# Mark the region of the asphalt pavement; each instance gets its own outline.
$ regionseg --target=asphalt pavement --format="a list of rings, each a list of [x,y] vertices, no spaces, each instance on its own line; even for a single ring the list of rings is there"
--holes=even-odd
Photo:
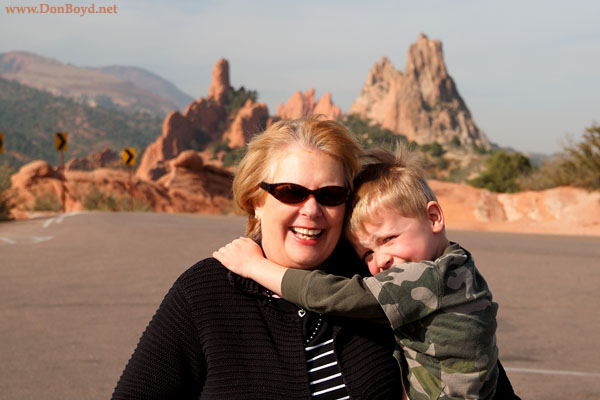
[[[215,248],[244,233],[244,218],[227,216],[176,215],[152,213],[83,213],[59,215],[23,221],[0,223],[0,372],[0,399],[108,399],[140,336],[169,287],[182,272],[197,261],[210,255]],[[498,338],[500,357],[517,392],[524,399],[600,399],[599,330],[600,238],[459,231],[450,231],[449,238],[459,242],[472,252],[500,307],[498,317]]]

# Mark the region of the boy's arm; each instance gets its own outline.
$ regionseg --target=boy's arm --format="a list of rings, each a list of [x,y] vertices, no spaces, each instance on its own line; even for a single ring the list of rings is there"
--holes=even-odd
[[[232,272],[253,280],[282,297],[311,311],[327,314],[364,319],[383,324],[390,323],[377,299],[365,285],[363,279],[358,274],[352,278],[346,278],[321,272],[287,268],[266,259],[258,245],[249,238],[241,238],[235,240],[213,253],[213,256]],[[370,277],[364,279],[374,279]]]
[[[280,283],[282,297],[311,311],[326,314],[363,319],[382,324],[390,324],[380,304],[363,282],[373,277],[363,278],[358,275],[348,278],[328,274],[321,271],[310,271],[290,268],[284,271],[283,279]]]

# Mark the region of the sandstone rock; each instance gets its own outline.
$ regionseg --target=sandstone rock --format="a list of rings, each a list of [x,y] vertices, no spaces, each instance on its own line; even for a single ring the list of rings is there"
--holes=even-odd
[[[241,147],[248,142],[252,135],[262,131],[265,127],[265,123],[269,117],[267,106],[263,103],[256,103],[249,99],[238,112],[233,122],[223,136],[223,139],[229,139],[229,148],[236,148]]]
[[[130,189],[129,174],[123,170],[102,168],[91,171],[72,170],[66,172],[64,182],[46,162],[36,161],[25,166],[13,176],[10,194],[17,206],[13,211],[13,216],[17,218],[26,218],[30,212],[35,211],[40,199],[55,206],[54,211],[59,211],[62,207],[61,200],[64,186],[66,212],[82,210],[89,204],[91,199],[103,198],[101,207],[115,207],[111,210],[128,210]],[[149,210],[165,212],[195,212],[220,214],[231,209],[232,194],[231,189],[233,174],[224,169],[204,164],[200,155],[196,152],[188,150],[172,160],[165,162],[167,173],[157,181],[145,181],[134,177],[132,195],[137,206],[144,205]]]
[[[37,199],[44,199],[48,204],[53,203],[56,207],[60,207],[64,189],[61,174],[57,171],[46,161],[38,160],[29,163],[21,167],[18,172],[11,176],[11,182],[10,197],[14,198],[13,202],[16,204],[18,209],[33,209]]]
[[[114,151],[110,149],[106,149],[101,151],[93,153],[84,158],[74,158],[68,161],[65,166],[65,171],[80,170],[88,171],[99,168],[104,168],[108,167],[112,168],[116,168],[120,166],[122,162],[121,157]]]
[[[146,149],[136,172],[136,176],[145,180],[156,180],[168,172],[165,162],[175,157],[181,152],[188,149],[199,150],[208,143],[222,140],[223,131],[227,124],[227,115],[224,107],[228,101],[229,85],[229,65],[226,59],[220,59],[213,69],[213,79],[210,87],[208,99],[200,98],[189,105],[183,113],[173,112],[166,117],[164,122],[161,136]]]
[[[219,106],[227,105],[230,86],[229,73],[229,65],[226,59],[223,58],[218,61],[213,69],[213,73],[211,85],[210,85],[208,98],[212,98]]]
[[[485,148],[490,148],[490,142],[482,131],[476,126],[466,105],[459,93],[453,80],[448,73],[443,57],[442,45],[439,40],[430,40],[423,33],[410,48],[404,73],[396,70],[389,60],[385,57],[370,70],[360,95],[351,106],[350,113],[355,113],[379,123],[385,128],[389,129],[419,143],[437,142],[442,143],[449,142],[455,136],[464,144],[473,144]]]
[[[226,118],[226,113],[223,107],[215,103],[201,98],[189,104],[183,114],[183,115],[198,132],[203,132],[206,136],[206,140],[211,141],[219,140],[221,136],[222,132],[219,126]]]
[[[171,161],[170,165],[174,168],[180,167],[188,169],[194,171],[201,171],[204,166],[204,162],[202,156],[198,152],[191,150],[186,150],[178,155],[175,159]]]
[[[165,173],[164,162],[174,157],[182,151],[189,148],[190,143],[195,137],[196,131],[189,120],[178,112],[176,111],[168,115],[163,123],[162,134],[157,140],[148,146],[140,162],[140,164],[136,172],[136,176],[145,180],[153,180],[157,179]]]
[[[11,182],[12,186],[25,187],[30,185],[43,178],[48,178],[59,179],[60,175],[48,162],[41,160],[33,161],[21,167],[19,171],[11,176]]]
[[[326,92],[319,100],[316,104],[313,111],[314,114],[321,114],[325,115],[328,119],[337,120],[341,114],[341,109],[333,104],[330,92]]]
[[[331,95],[328,91],[315,105],[315,89],[313,88],[304,93],[304,94],[299,91],[296,92],[290,97],[285,105],[281,104],[279,106],[276,115],[283,119],[295,119],[318,113],[324,115],[330,119],[337,119],[341,113],[340,107],[334,105],[331,100]]]
[[[600,236],[600,193],[587,191],[581,188],[561,187],[540,191],[529,191],[508,194],[496,193],[462,184],[430,180],[429,182],[443,209],[448,229],[461,229],[508,232],[541,233],[572,235],[591,235]]]

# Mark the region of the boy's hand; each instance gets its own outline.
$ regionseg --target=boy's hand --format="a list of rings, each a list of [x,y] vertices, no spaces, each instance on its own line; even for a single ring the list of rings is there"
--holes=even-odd
[[[251,269],[257,267],[264,259],[262,251],[259,245],[251,239],[246,237],[242,237],[236,239],[213,253],[213,257],[219,261],[227,268],[233,272],[246,278],[252,278]]]
[[[227,268],[242,277],[252,279],[276,294],[281,295],[281,284],[286,268],[264,258],[261,248],[252,240],[244,237],[235,240],[223,247],[213,253],[213,257],[222,263]]]

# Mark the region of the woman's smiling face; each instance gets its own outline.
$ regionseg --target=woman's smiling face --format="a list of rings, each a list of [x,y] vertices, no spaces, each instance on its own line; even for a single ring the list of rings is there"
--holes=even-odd
[[[332,253],[340,237],[344,216],[345,204],[332,207],[320,205],[312,195],[299,204],[284,204],[269,194],[266,194],[262,204],[255,207],[255,214],[260,219],[263,251],[268,259],[284,266],[305,269],[313,269],[321,265]],[[326,186],[345,186],[343,165],[339,160],[321,151],[292,146],[279,157],[274,157],[274,163],[268,183],[294,183],[313,190]]]

